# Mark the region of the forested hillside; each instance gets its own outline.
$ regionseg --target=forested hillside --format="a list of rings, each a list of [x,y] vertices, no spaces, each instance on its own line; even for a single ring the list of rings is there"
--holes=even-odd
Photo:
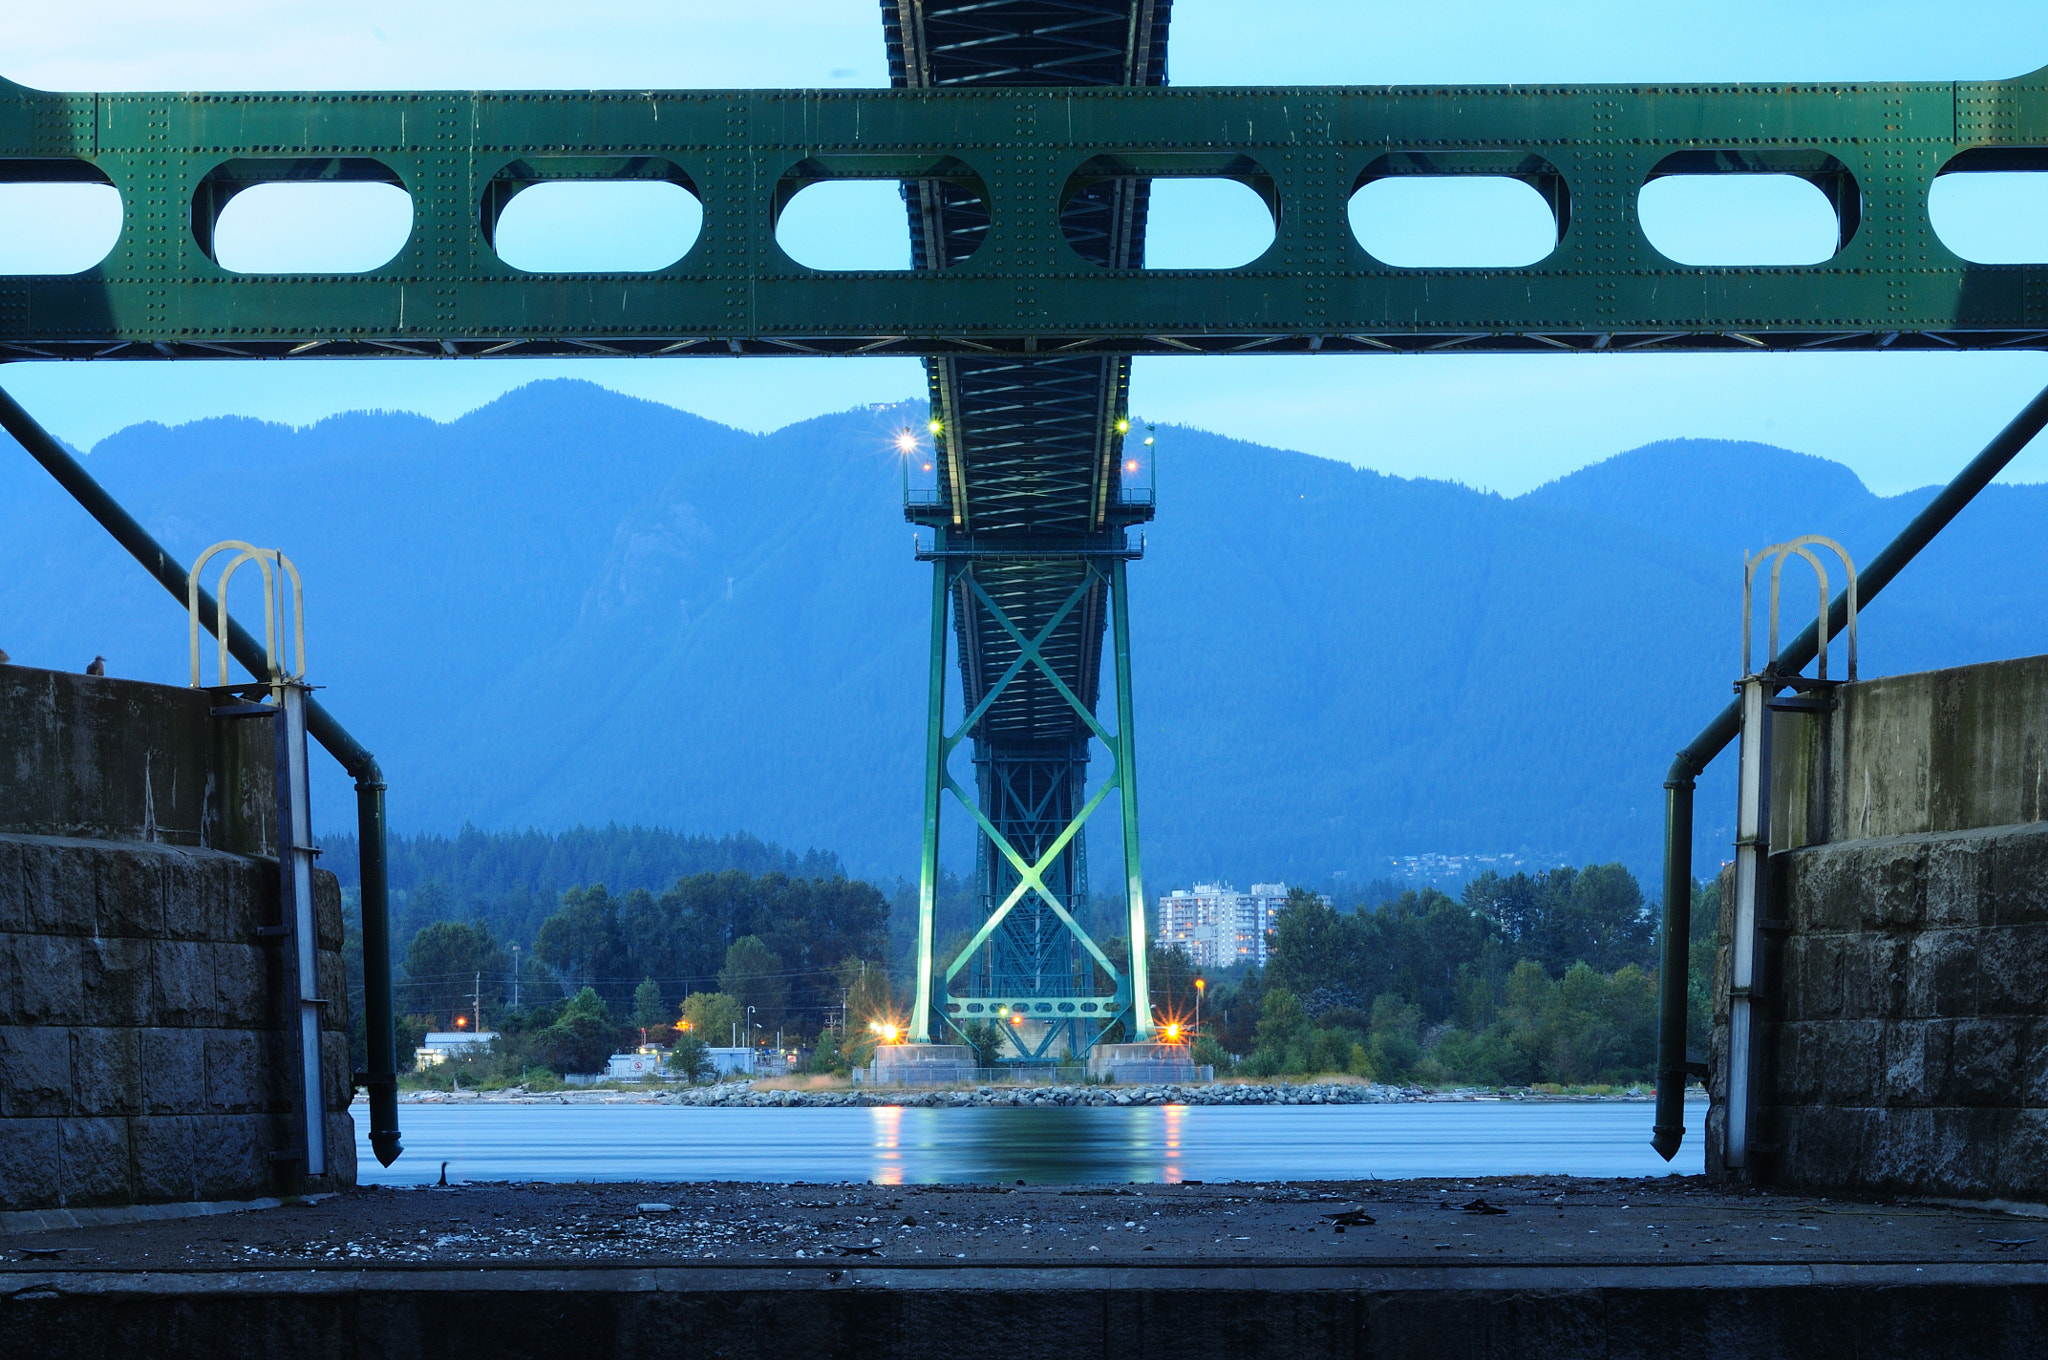
[[[229,536],[285,546],[306,573],[311,672],[324,700],[384,763],[394,827],[457,838],[465,824],[508,833],[620,823],[717,838],[738,832],[835,856],[849,873],[886,885],[915,876],[930,568],[913,561],[890,436],[923,416],[916,408],[858,410],[754,436],[578,382],[536,383],[448,425],[393,412],[347,414],[301,430],[237,419],[127,429],[92,450],[88,467],[179,555]],[[1740,551],[1801,531],[1833,533],[1866,560],[1926,497],[1873,497],[1845,469],[1778,448],[1680,441],[1627,452],[1514,500],[1163,426],[1158,433],[1160,514],[1131,573],[1146,877],[1154,892],[1199,878],[1326,883],[1385,877],[1390,854],[1525,851],[1532,865],[1620,861],[1653,883],[1669,755],[1724,703],[1735,671]],[[183,683],[187,662],[183,614],[20,454],[0,459],[0,644],[22,664],[74,669],[104,653],[111,673]],[[2048,650],[2048,489],[1995,486],[1865,617],[1865,671],[1874,674]],[[1720,768],[1701,785],[1698,863],[1725,858],[1732,793]],[[353,827],[348,787],[324,760],[314,808],[323,828]],[[972,863],[966,819],[951,817],[942,844],[951,867]],[[1099,866],[1116,830],[1112,813],[1094,832]],[[557,888],[597,874],[563,865]]]
[[[387,841],[387,880],[392,894],[394,939],[401,952],[414,931],[436,920],[483,920],[497,937],[510,941],[531,941],[567,890],[602,885],[619,894],[640,890],[660,893],[682,878],[735,871],[753,875],[776,873],[795,878],[831,878],[843,876],[837,856],[815,850],[800,855],[743,833],[720,836],[691,836],[643,827],[575,827],[559,832],[484,832],[467,825],[453,838],[433,833],[395,834]],[[359,886],[358,844],[353,834],[324,837],[322,865],[336,873],[345,892]]]

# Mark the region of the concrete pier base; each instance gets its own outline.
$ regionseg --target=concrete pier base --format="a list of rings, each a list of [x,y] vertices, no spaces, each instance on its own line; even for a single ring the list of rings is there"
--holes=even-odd
[[[1195,1080],[1197,1075],[1188,1045],[1176,1043],[1125,1043],[1121,1044],[1098,1044],[1089,1052],[1088,1073],[1089,1077],[1127,1083],[1184,1082]]]
[[[966,1045],[934,1044],[889,1044],[877,1048],[874,1061],[869,1065],[868,1078],[871,1083],[884,1086],[930,1086],[969,1083],[974,1080],[977,1064],[975,1050]]]

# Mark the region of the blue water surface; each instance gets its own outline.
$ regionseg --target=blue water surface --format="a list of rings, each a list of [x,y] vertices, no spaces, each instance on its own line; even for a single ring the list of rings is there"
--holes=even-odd
[[[1062,1183],[1346,1179],[1555,1174],[1601,1177],[1701,1173],[1704,1104],[1688,1105],[1686,1146],[1674,1163],[1664,1163],[1649,1147],[1653,1107],[1637,1102],[1471,1102],[1325,1106],[1160,1106],[1056,1108],[700,1108],[646,1105],[465,1104],[401,1106],[404,1154],[390,1169],[378,1166],[368,1147],[365,1110],[356,1108],[359,1176],[363,1184],[409,1184],[436,1180],[445,1160],[449,1180],[695,1180]]]

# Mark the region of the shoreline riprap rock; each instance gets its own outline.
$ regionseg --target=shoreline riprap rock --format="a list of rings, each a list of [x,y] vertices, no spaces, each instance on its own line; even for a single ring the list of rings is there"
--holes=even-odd
[[[519,1087],[499,1091],[405,1091],[400,1100],[410,1104],[646,1104],[715,1108],[1059,1108],[1179,1105],[1192,1106],[1342,1105],[1357,1104],[1588,1101],[1645,1101],[1651,1094],[1637,1089],[1606,1095],[1573,1095],[1464,1089],[1447,1091],[1366,1083],[1241,1083],[1132,1085],[982,1086],[971,1088],[858,1088],[847,1090],[756,1089],[750,1080],[697,1087],[634,1090],[574,1089],[558,1092],[531,1092]]]
[[[879,1088],[842,1091],[755,1090],[744,1082],[673,1092],[660,1097],[660,1103],[712,1107],[871,1107],[888,1106],[942,1108],[1118,1107],[1160,1105],[1298,1105],[1396,1103],[1417,1099],[1424,1093],[1376,1084],[1161,1084],[1138,1086],[1063,1085],[1047,1086],[985,1086],[953,1089]]]

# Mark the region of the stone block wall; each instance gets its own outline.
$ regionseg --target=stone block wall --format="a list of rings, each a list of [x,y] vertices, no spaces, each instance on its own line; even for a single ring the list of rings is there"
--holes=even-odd
[[[214,722],[206,692],[0,665],[0,1211],[246,1198],[354,1184],[355,1173],[340,895],[332,874],[315,872],[320,996],[332,998],[322,1024],[329,1176],[309,1183],[294,1163],[273,1158],[296,1144],[295,1094],[287,1032],[296,1005],[289,959],[278,939],[257,931],[280,920],[276,863],[262,856],[275,817],[267,724]]]
[[[293,1002],[288,957],[276,942],[259,942],[257,927],[278,920],[276,869],[269,863],[201,848],[0,835],[0,1210],[242,1198],[354,1183],[354,1134],[347,1108],[350,1078],[338,886],[329,872],[316,875],[321,995],[333,997],[323,1036],[328,1142],[335,1170],[321,1182],[302,1184],[294,1166],[271,1158],[294,1145],[293,1092],[286,1026]]]
[[[1788,1185],[2048,1203],[2048,824],[2040,787],[2048,737],[2048,657],[1848,686],[1834,716],[1832,768],[1813,767],[1811,779],[1828,781],[1828,840],[1772,854],[1765,911],[1785,926],[1762,937],[1763,999],[1754,1178]],[[1718,1175],[1725,1135],[1729,954],[1733,928],[1732,875],[1724,875],[1714,1040],[1715,1106],[1708,1123],[1708,1168]],[[1957,825],[1992,816],[1999,825]]]

